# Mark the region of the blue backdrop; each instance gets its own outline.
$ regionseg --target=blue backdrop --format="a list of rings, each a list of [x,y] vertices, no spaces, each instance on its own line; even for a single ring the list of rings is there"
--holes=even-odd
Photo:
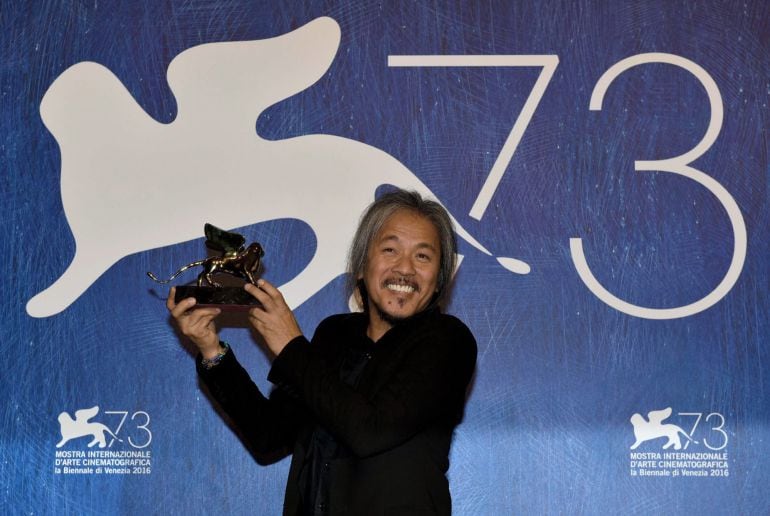
[[[769,322],[768,102],[770,98],[770,4],[764,1],[480,1],[476,2],[28,1],[3,2],[0,74],[0,200],[1,335],[0,507],[17,514],[280,513],[288,461],[264,468],[253,461],[198,385],[190,349],[176,337],[164,306],[165,292],[143,276],[148,269],[164,274],[201,256],[204,239],[127,251],[54,314],[33,313],[26,303],[61,277],[76,253],[72,213],[77,210],[112,242],[137,237],[90,209],[102,202],[87,195],[96,180],[62,180],[80,134],[43,124],[41,102],[58,77],[77,63],[96,62],[112,72],[150,118],[173,126],[180,100],[168,85],[166,70],[177,55],[200,44],[261,40],[285,35],[323,16],[319,26],[339,28],[340,45],[329,67],[313,85],[253,116],[253,136],[273,141],[324,133],[367,144],[392,156],[414,175],[493,256],[466,242],[449,310],[468,323],[479,342],[479,358],[464,421],[455,434],[449,474],[455,514],[765,514],[769,512],[770,377]],[[281,285],[299,274],[324,240],[300,214],[258,218],[238,228],[267,249],[265,277]],[[635,171],[636,160],[662,160],[688,153],[702,140],[715,116],[706,88],[693,67],[701,67],[717,86],[725,114],[712,145],[683,164],[713,179],[734,201],[739,217],[703,180],[662,170]],[[570,238],[581,237],[587,262],[597,281],[618,298],[638,307],[668,309],[690,305],[714,291],[731,268],[736,276],[712,306],[675,317],[647,317],[610,307],[583,282],[570,251]],[[340,276],[298,299],[297,318],[308,335],[324,316],[347,309]],[[264,391],[269,362],[240,318],[225,317],[223,334]],[[531,92],[541,95],[510,160],[505,158],[481,213],[472,210]],[[679,57],[693,66],[650,61],[629,67],[608,84],[600,110],[590,110],[591,95],[605,72],[625,59],[652,54]],[[453,65],[426,66],[424,57],[402,67],[394,56],[536,56],[529,66],[493,65],[478,57]],[[175,170],[175,182],[146,183],[172,206],[185,206],[185,170]],[[234,187],[252,189],[255,205],[278,170],[264,170],[255,161],[252,181]],[[88,102],[103,101],[83,76],[72,75],[71,89]],[[529,274],[514,274],[494,257],[514,257],[529,264]],[[109,113],[109,98],[105,110],[78,108],[66,114],[74,122]],[[103,449],[71,428],[98,436],[98,422],[109,429]],[[118,167],[138,156],[113,154],[105,139],[98,146]],[[221,205],[198,203],[201,218],[215,221]],[[356,186],[329,178],[326,190],[344,193]],[[538,90],[535,85],[547,61],[556,67]],[[120,208],[129,218],[144,211],[141,201]],[[307,66],[301,54],[284,58],[286,68]],[[75,411],[100,407],[89,423]],[[59,116],[73,104],[63,99],[55,105]],[[298,194],[301,204],[324,203]],[[672,435],[682,444],[664,449]],[[273,203],[297,202],[285,194]],[[648,413],[671,408],[667,417]]]

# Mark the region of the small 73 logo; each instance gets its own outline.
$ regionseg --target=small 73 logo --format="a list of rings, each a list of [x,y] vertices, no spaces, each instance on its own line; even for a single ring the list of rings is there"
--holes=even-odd
[[[666,437],[667,441],[663,446],[664,450],[673,446],[675,450],[687,449],[690,443],[699,444],[693,437],[703,417],[703,412],[683,412],[677,413],[678,416],[693,417],[695,419],[689,433],[677,425],[662,422],[672,414],[672,407],[659,410],[650,411],[646,420],[640,413],[636,413],[629,419],[633,426],[635,441],[631,448],[633,450],[646,441]],[[708,449],[716,451],[724,449],[728,442],[728,435],[724,429],[725,419],[721,413],[712,412],[706,416],[705,421],[717,420],[718,425],[710,427],[710,431],[719,435],[722,441],[717,447],[708,442],[707,436],[703,438],[703,443]],[[686,442],[682,445],[681,437],[685,438]]]
[[[104,415],[121,415],[120,420],[114,430],[101,422],[89,421],[99,413],[99,405],[86,409],[76,410],[74,420],[66,411],[59,414],[58,419],[60,426],[61,440],[55,445],[59,449],[72,439],[89,436],[93,439],[86,445],[90,448],[96,445],[100,448],[111,447],[115,441],[124,442],[118,436],[123,428],[128,415],[128,411],[105,411]],[[149,428],[150,419],[149,414],[143,411],[135,411],[130,419],[138,423],[134,427],[146,436],[146,441],[137,443],[132,440],[132,436],[127,437],[128,443],[135,448],[145,448],[151,443],[152,434]],[[111,437],[108,444],[107,436]]]

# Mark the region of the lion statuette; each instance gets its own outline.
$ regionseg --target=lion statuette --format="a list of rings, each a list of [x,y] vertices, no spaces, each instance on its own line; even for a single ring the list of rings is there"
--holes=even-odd
[[[203,270],[198,274],[197,283],[198,287],[204,286],[204,282],[210,287],[222,287],[214,278],[215,274],[223,273],[244,279],[251,283],[256,283],[260,266],[264,251],[261,245],[255,242],[245,247],[245,239],[241,234],[225,231],[207,223],[204,227],[207,247],[221,252],[221,256],[215,256],[199,260],[183,266],[167,279],[163,280],[159,279],[151,272],[147,272],[148,276],[157,283],[166,284],[190,268],[202,266]]]

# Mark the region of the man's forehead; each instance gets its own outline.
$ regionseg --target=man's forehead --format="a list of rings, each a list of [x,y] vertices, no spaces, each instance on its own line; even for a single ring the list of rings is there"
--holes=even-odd
[[[438,250],[437,245],[437,239],[433,241],[426,239],[417,242],[415,247],[422,248],[429,248],[434,250]],[[399,242],[402,240],[398,234],[392,233],[386,233],[381,236],[378,241],[381,242],[389,242],[387,241]]]
[[[434,222],[428,217],[416,211],[404,208],[405,209],[398,209],[386,218],[378,232],[373,239],[377,241],[400,240],[400,236],[408,236],[417,238],[420,242],[419,245],[435,248],[439,245],[439,231]],[[430,228],[428,231],[424,230]]]

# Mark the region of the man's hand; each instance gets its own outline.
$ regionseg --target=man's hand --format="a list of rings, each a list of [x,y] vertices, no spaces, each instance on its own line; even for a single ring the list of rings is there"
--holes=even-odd
[[[222,351],[214,320],[222,311],[217,308],[206,308],[192,309],[196,303],[195,297],[186,298],[176,304],[174,300],[175,294],[175,288],[171,287],[166,305],[181,332],[193,342],[201,353],[204,359],[211,359]]]
[[[244,287],[247,292],[253,296],[261,303],[262,307],[255,307],[249,311],[249,318],[252,325],[263,337],[270,350],[277,356],[290,341],[302,334],[297,322],[279,290],[263,279],[259,279],[256,286],[248,283]]]

